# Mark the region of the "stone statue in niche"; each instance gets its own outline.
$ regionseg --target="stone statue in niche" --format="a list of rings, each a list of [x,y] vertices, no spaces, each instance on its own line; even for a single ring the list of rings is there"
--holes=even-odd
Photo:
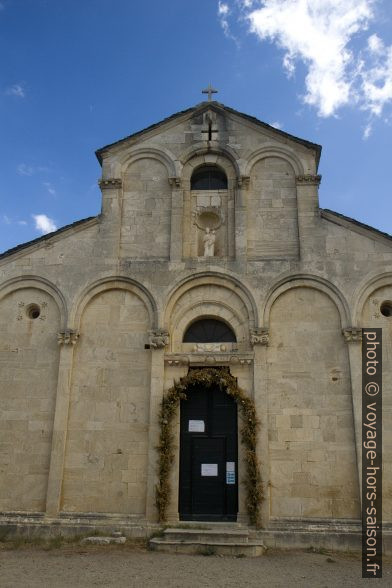
[[[216,238],[215,230],[211,230],[207,227],[205,230],[205,234],[203,238],[204,248],[204,257],[213,257],[214,255],[215,244]]]
[[[199,205],[193,215],[193,223],[199,230],[196,235],[197,241],[197,255],[204,258],[219,257],[221,254],[221,247],[220,236],[218,232],[223,222],[223,215],[221,210],[219,207],[211,206],[203,207]]]

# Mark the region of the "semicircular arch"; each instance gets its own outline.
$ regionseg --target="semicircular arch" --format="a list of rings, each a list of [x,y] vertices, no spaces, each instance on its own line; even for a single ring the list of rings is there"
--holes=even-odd
[[[342,329],[351,326],[351,316],[349,306],[343,295],[335,285],[321,277],[312,275],[302,274],[301,275],[289,276],[284,278],[275,284],[270,290],[266,297],[263,307],[263,327],[268,328],[269,324],[271,309],[278,297],[289,290],[302,287],[315,289],[324,293],[333,301],[339,312]]]
[[[54,284],[45,278],[34,275],[27,275],[25,276],[21,276],[7,280],[0,288],[0,300],[12,292],[22,289],[31,288],[44,291],[53,298],[58,308],[60,315],[60,324],[66,329],[68,317],[68,307],[64,296],[59,288]]]
[[[79,327],[81,318],[85,309],[91,300],[96,296],[104,292],[111,290],[125,290],[131,292],[141,299],[145,306],[148,312],[151,329],[157,328],[158,324],[158,312],[155,300],[147,288],[137,281],[130,278],[113,276],[101,279],[86,287],[79,295],[73,311],[70,315],[70,323],[77,328]]]

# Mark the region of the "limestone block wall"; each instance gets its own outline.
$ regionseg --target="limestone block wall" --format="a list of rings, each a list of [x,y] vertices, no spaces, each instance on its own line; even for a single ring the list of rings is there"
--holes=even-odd
[[[63,488],[62,510],[69,512],[104,512],[134,514],[143,514],[145,510],[148,440],[150,369],[151,354],[143,349],[150,326],[148,313],[143,301],[135,293],[125,290],[112,289],[97,295],[87,305],[81,320],[81,336],[75,351],[70,405]]]
[[[324,293],[311,288],[298,287],[283,293],[273,304],[270,323],[270,346],[268,350],[269,453],[270,457],[271,501],[271,517],[359,518],[359,490],[354,437],[353,412],[347,347],[341,332],[340,316],[334,302]]]
[[[145,157],[135,161],[128,166],[124,174],[123,187],[123,202],[121,232],[121,254],[138,259],[155,258],[168,258],[170,251],[171,190],[169,185],[167,169],[159,160]]]
[[[0,301],[0,468],[0,511],[44,511],[46,495],[58,370],[59,352],[57,336],[60,326],[60,314],[56,302],[49,294],[36,288],[15,289]]]
[[[381,302],[388,301],[392,302],[392,285],[377,288],[369,295],[365,303],[362,314],[362,323],[364,328],[382,328],[383,378],[383,393],[382,397],[383,405],[382,417],[383,437],[383,521],[392,521],[392,393],[392,316],[386,317],[380,311]]]
[[[299,250],[296,187],[294,170],[288,162],[278,157],[268,157],[255,163],[251,171],[251,182],[248,194],[248,256],[252,258],[297,257]]]

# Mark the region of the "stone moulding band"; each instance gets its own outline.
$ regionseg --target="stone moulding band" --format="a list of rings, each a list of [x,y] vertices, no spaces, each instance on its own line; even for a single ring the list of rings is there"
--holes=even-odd
[[[245,354],[237,353],[236,354],[230,353],[219,353],[215,352],[207,353],[202,353],[192,352],[194,353],[182,354],[165,354],[164,360],[166,365],[172,367],[192,365],[199,366],[229,366],[252,365],[254,360],[253,355],[249,353]]]

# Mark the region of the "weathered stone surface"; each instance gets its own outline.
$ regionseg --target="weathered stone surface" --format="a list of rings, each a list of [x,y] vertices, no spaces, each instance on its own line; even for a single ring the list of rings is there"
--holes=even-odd
[[[122,536],[115,537],[93,536],[89,537],[87,537],[81,540],[81,545],[88,544],[104,545],[113,544],[125,544],[126,540],[126,537]]]
[[[164,392],[192,366],[227,365],[245,392],[254,399],[261,425],[258,449],[264,486],[263,525],[268,528],[269,519],[359,519],[361,327],[383,328],[384,380],[384,522],[392,522],[392,396],[392,318],[381,313],[381,303],[392,300],[392,239],[329,211],[320,211],[318,201],[318,147],[246,119],[213,102],[109,147],[102,153],[102,214],[0,257],[0,512],[44,513],[51,518],[87,516],[137,517],[141,525],[156,521],[155,497],[159,407]],[[211,350],[182,342],[189,324],[201,317],[214,317],[231,326],[238,341]],[[192,171],[205,164],[216,165],[227,174],[227,190],[191,191]],[[170,522],[178,521],[179,422],[175,426],[177,448],[171,477],[172,493],[168,513]],[[214,257],[204,257],[202,248],[203,222],[219,219]],[[213,142],[202,137],[208,108],[219,132]],[[239,521],[247,521],[244,487],[239,485]],[[245,476],[243,449],[239,445],[238,479]]]

